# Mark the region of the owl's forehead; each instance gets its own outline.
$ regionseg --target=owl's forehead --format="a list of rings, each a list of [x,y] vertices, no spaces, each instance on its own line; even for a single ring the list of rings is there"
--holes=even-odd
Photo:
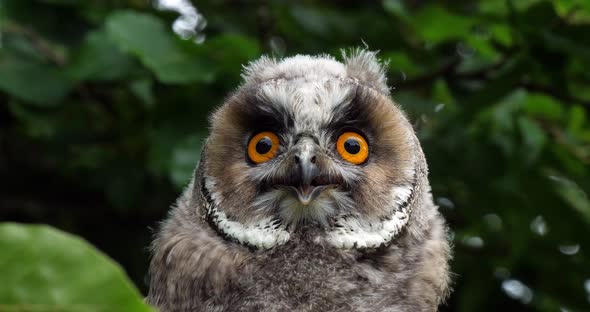
[[[304,55],[297,55],[280,61],[270,58],[264,57],[250,64],[245,69],[243,76],[246,89],[253,88],[260,103],[272,106],[272,111],[281,112],[289,116],[292,122],[290,130],[301,131],[315,131],[323,125],[330,124],[337,115],[338,110],[349,104],[355,89],[358,83],[357,79],[352,77],[346,65],[327,55],[314,56]]]
[[[377,62],[374,53],[360,50],[344,56],[344,61],[340,62],[327,55],[315,56],[299,55],[280,60],[267,57],[262,57],[246,66],[242,75],[244,82],[240,87],[211,118],[213,131],[227,137],[237,138],[240,134],[271,130],[280,133],[295,135],[302,133],[313,133],[327,138],[336,131],[348,127],[369,130],[386,119],[397,120],[395,109],[388,99],[389,91],[387,87],[384,68]]]
[[[335,118],[338,118],[337,112],[342,110],[351,103],[356,87],[355,79],[325,76],[304,76],[302,77],[287,79],[273,79],[259,85],[257,92],[257,97],[268,105],[274,106],[275,111],[280,111],[291,118],[293,122],[292,126],[296,132],[312,131],[317,130],[323,126],[332,123]]]

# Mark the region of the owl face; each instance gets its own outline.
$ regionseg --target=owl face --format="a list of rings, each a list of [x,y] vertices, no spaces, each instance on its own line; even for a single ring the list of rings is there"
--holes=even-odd
[[[284,243],[304,224],[321,228],[324,234],[317,238],[318,243],[326,242],[338,248],[376,248],[389,242],[403,229],[409,218],[416,186],[416,154],[421,152],[412,128],[400,110],[390,99],[382,69],[372,52],[356,51],[341,63],[329,57],[296,56],[279,61],[263,58],[249,65],[244,74],[245,83],[211,116],[211,136],[207,139],[200,168],[202,172],[199,183],[205,204],[203,213],[213,228],[227,238],[253,247],[265,249]]]

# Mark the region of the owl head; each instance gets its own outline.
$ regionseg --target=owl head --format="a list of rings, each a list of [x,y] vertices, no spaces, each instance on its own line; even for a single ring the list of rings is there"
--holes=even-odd
[[[344,54],[342,63],[329,56],[296,56],[278,60],[264,56],[245,67],[243,74],[244,83],[210,116],[211,127],[192,188],[201,195],[200,215],[220,234],[227,239],[255,248],[266,249],[285,243],[298,231],[311,227],[319,229],[317,242],[348,249],[377,248],[387,244],[406,228],[421,193],[428,192],[425,161],[412,127],[400,109],[391,99],[382,65],[373,51],[355,50]]]

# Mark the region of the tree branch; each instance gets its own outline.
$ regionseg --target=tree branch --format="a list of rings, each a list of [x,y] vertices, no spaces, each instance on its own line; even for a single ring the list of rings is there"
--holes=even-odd
[[[420,76],[396,82],[402,87],[407,88],[412,88],[419,87],[424,85],[429,84],[440,77],[444,77],[449,75],[453,73],[458,65],[460,64],[461,60],[459,57],[455,57],[445,64],[439,68],[434,71],[421,76]]]
[[[561,90],[547,86],[545,86],[528,82],[521,82],[520,86],[524,88],[529,91],[542,93],[550,96],[565,102],[581,104],[586,110],[590,112],[590,100],[582,99],[565,92],[562,92]]]

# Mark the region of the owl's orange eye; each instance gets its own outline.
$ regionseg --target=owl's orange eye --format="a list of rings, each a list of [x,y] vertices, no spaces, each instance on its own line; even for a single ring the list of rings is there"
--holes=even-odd
[[[359,134],[354,132],[345,132],[339,136],[336,144],[338,152],[343,159],[351,163],[356,164],[361,164],[367,159],[369,152],[368,144],[366,140]]]
[[[279,139],[277,135],[271,132],[262,132],[257,134],[251,138],[248,144],[248,156],[253,162],[257,164],[265,162],[275,157],[277,151],[279,146]]]

